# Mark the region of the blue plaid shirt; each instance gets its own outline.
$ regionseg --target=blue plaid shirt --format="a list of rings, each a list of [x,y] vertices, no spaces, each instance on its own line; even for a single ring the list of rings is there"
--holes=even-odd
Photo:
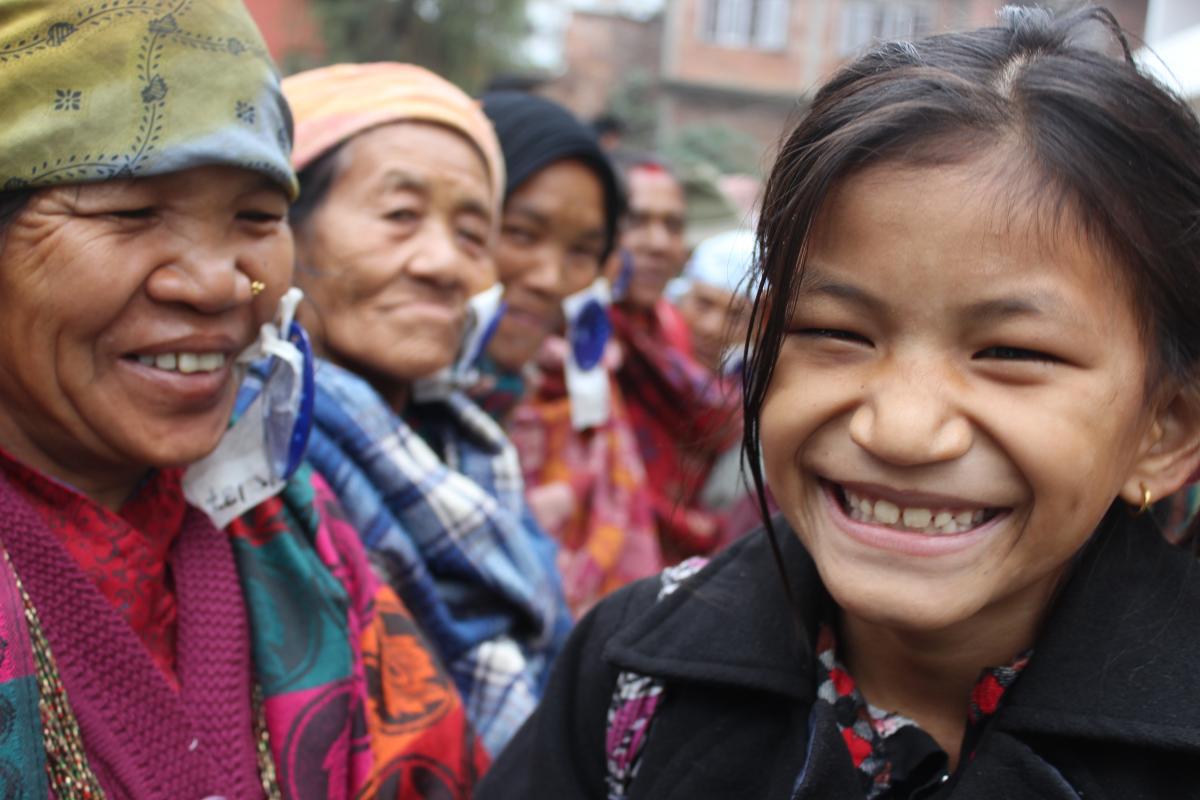
[[[556,564],[557,545],[535,522],[525,502],[523,480],[515,449],[495,421],[459,392],[434,403],[413,405],[407,412],[424,437],[393,412],[365,380],[330,363],[317,362],[315,418],[307,459],[334,489],[381,575],[394,587],[438,651],[457,684],[474,725],[489,752],[497,755],[537,704],[551,662],[562,645],[571,624]]]

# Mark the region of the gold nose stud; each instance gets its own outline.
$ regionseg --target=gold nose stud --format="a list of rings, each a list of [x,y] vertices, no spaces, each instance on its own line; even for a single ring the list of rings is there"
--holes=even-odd
[[[253,280],[250,285],[250,290],[252,297],[256,297],[262,293],[266,289],[266,285],[263,281]]]

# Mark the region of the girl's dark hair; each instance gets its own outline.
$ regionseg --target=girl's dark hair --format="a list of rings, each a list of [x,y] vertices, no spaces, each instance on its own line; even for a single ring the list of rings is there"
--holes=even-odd
[[[1200,125],[1185,103],[1138,70],[1119,25],[1108,10],[1091,7],[1058,17],[1038,8],[1003,8],[997,27],[934,36],[912,43],[884,43],[846,66],[817,92],[811,107],[786,139],[767,183],[758,230],[759,272],[745,356],[747,368],[744,374],[745,454],[759,497],[760,510],[779,556],[764,494],[759,419],[805,268],[814,222],[834,187],[858,171],[883,162],[933,166],[963,162],[992,152],[1006,158],[1018,185],[1004,199],[1031,205],[1036,225],[1073,224],[1124,268],[1121,278],[1135,304],[1152,365],[1150,382],[1165,379],[1188,389],[1197,386],[1200,360]]]

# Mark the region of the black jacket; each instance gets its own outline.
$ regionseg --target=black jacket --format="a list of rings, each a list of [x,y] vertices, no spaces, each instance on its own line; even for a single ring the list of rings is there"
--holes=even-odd
[[[672,595],[657,603],[658,579],[642,581],[610,597],[579,623],[551,676],[543,702],[485,777],[477,798],[605,798],[605,715],[618,671],[626,669],[666,679],[664,698],[654,718],[629,800],[737,799],[860,800],[864,792],[827,704],[815,705],[814,615],[824,593],[813,564],[796,537],[780,525],[784,558],[808,630],[801,630],[790,613],[766,537],[760,532],[734,545]],[[1034,656],[986,728],[975,755],[930,797],[968,800],[1132,800],[1200,798],[1200,572],[1194,557],[1165,543],[1149,520],[1114,511],[1082,551],[1035,645]]]

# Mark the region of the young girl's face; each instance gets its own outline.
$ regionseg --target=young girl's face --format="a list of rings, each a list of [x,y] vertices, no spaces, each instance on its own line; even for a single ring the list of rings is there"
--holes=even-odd
[[[814,559],[825,584],[842,609],[875,623],[915,630],[936,630],[990,613],[999,621],[1024,608],[1035,615],[1046,604],[1058,578],[1119,493],[1137,499],[1162,430],[1145,395],[1147,349],[1116,265],[1066,224],[1043,236],[1013,204],[1013,186],[997,192],[996,171],[980,163],[938,168],[873,167],[848,180],[828,199],[811,241],[811,257],[760,420],[767,482]]]

